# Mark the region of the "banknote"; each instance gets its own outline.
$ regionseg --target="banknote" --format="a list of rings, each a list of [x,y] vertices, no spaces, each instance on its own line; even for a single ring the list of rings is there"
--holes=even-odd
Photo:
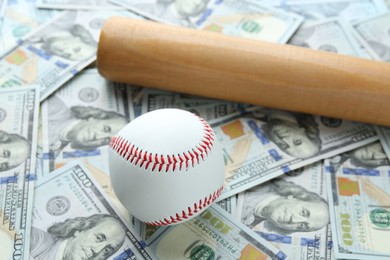
[[[387,62],[390,62],[390,12],[381,15],[372,17],[368,19],[361,20],[352,24],[355,33],[362,41],[365,45],[367,49],[374,58]]]
[[[178,106],[184,109],[194,107],[198,107],[198,106],[218,104],[227,101],[221,100],[217,100],[212,98],[204,97],[188,94],[180,93],[176,93],[175,95],[175,99]]]
[[[390,158],[390,127],[380,126],[376,126],[376,129],[380,139],[380,141],[385,152],[388,158]]]
[[[219,118],[239,111],[250,106],[244,104],[229,102],[217,102],[215,103],[202,105],[185,108],[188,111],[198,115],[207,121]]]
[[[303,21],[303,18],[293,13],[287,13],[268,6],[261,5],[255,1],[248,0],[242,1],[224,0],[226,1],[214,0],[171,1],[145,0],[140,1],[120,0],[110,0],[113,2],[146,17],[159,22],[218,32],[229,35],[255,39],[266,40],[274,42],[285,43]]]
[[[132,105],[133,105],[132,109],[129,109],[129,117],[131,122],[133,120],[142,114],[142,104],[144,92],[145,88],[138,86],[121,83],[116,83],[116,86],[122,87],[126,87],[127,91],[127,95],[131,100]]]
[[[93,12],[81,11],[68,11],[61,14],[52,21],[47,24],[43,25],[20,40],[19,45],[0,59],[0,87],[6,87],[21,86],[25,84],[39,84],[41,88],[41,100],[43,100],[76,74],[96,59],[96,53],[98,40],[101,28],[106,18],[116,15],[121,16],[139,17],[126,11],[97,11]]]
[[[249,105],[245,104],[212,99],[191,95],[158,90],[152,89],[145,89],[143,93],[142,110],[141,108],[142,113],[146,113],[157,109],[166,108],[176,108],[183,109],[196,114],[206,120],[206,121],[222,117],[249,107]]]
[[[322,1],[308,1],[290,2],[284,3],[279,7],[286,11],[291,12],[297,13],[305,18],[305,22],[311,21],[315,21],[327,18],[341,18],[347,22],[356,21],[362,19],[385,12],[386,12],[386,7],[382,0],[327,0],[329,1],[324,0]]]
[[[141,104],[141,114],[143,114],[157,109],[168,108],[178,108],[178,105],[176,103],[175,93],[173,92],[166,91],[155,89],[145,89],[143,92]]]
[[[137,232],[143,240],[147,240],[161,227],[157,226],[154,226],[148,225],[134,217],[134,216],[130,215],[130,217],[129,221],[132,225],[132,226]],[[216,203],[216,205],[217,205],[233,216],[235,216],[236,212],[236,196],[232,196]]]
[[[31,259],[153,259],[152,255],[145,243],[128,224],[112,204],[86,167],[80,162],[75,161],[65,166],[37,182],[35,192],[30,244],[30,253]]]
[[[217,205],[213,205],[196,218],[178,225],[159,228],[146,242],[158,259],[168,259],[172,260],[187,259],[286,259],[286,254],[256,234]]]
[[[355,34],[353,28],[351,32],[352,35],[354,40],[356,41],[358,49],[359,49],[360,57],[363,58],[367,59],[374,60],[375,58],[368,49],[365,44],[364,41]]]
[[[212,0],[207,8],[198,19],[194,21],[196,27],[203,30],[218,32],[223,34],[258,40],[280,43],[285,43],[302,23],[303,19],[302,17],[293,13],[288,13],[281,10],[273,8],[269,6],[259,4],[256,0],[245,0],[240,1],[230,0]]]
[[[371,144],[357,149],[345,154],[341,154],[325,161],[331,219],[334,248],[336,257],[344,259],[389,259],[390,255],[390,249],[387,242],[390,238],[390,163],[382,148],[380,142],[376,142]]]
[[[0,26],[3,20],[4,14],[7,4],[7,0],[0,0]]]
[[[236,216],[237,212],[237,198],[236,196],[232,196],[222,200],[215,203],[227,212],[233,216]]]
[[[316,163],[287,173],[283,176],[257,186],[238,194],[237,209],[237,217],[244,224],[253,230],[260,236],[273,244],[292,259],[332,259],[332,248],[331,233],[329,219],[329,209],[327,201],[327,190],[321,161]]]
[[[364,55],[361,51],[357,42],[351,33],[352,28],[341,20],[339,19],[328,19],[324,21],[314,23],[306,24],[299,28],[299,29],[288,42],[289,44],[313,49],[359,57],[363,57]]]
[[[260,184],[285,173],[335,155],[342,152],[356,148],[379,139],[372,126],[364,124],[320,116],[315,116],[259,107],[253,107],[253,109],[247,109],[246,114],[240,112],[209,122],[222,146],[225,159],[225,186],[219,199],[223,199]]]
[[[91,69],[85,71],[66,84],[46,100],[42,103],[43,151],[44,149],[44,172],[47,174],[73,160],[82,160],[90,164],[108,174],[108,144],[112,136],[126,125],[129,121],[129,110],[132,109],[131,100],[127,96],[127,90],[125,86],[115,86],[115,83],[106,80],[100,76],[96,69]]]
[[[35,177],[35,172],[37,137],[39,98],[39,90],[38,86],[31,86],[22,88],[14,89],[0,90],[0,259],[29,259],[29,238],[31,227],[31,212],[33,204]]]
[[[39,109],[38,124],[37,139],[36,158],[36,168],[35,172],[36,176],[42,176],[44,175],[43,170],[43,158],[44,154],[43,149],[43,138],[42,119],[42,109]]]
[[[122,9],[122,8],[116,5],[115,5],[107,0],[64,0],[37,0],[36,5],[38,8],[55,9],[63,9],[86,10],[118,10]]]
[[[140,15],[159,22],[170,24],[178,25],[187,27],[196,28],[193,21],[199,16],[207,9],[207,5],[210,0],[200,0],[178,1],[145,0],[132,1],[130,0],[110,0],[111,2],[121,6],[134,12]]]
[[[6,11],[3,17],[3,22],[0,26],[0,56],[2,56],[12,49],[16,47],[18,43],[18,40],[22,38],[37,28],[41,25],[49,21],[59,14],[59,11],[55,10],[51,10],[39,9],[35,7],[34,1],[24,0],[14,0],[10,1],[3,1],[3,4],[7,2]]]

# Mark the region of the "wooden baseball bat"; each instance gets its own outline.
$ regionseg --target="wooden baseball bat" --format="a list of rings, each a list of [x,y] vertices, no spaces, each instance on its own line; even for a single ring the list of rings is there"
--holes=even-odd
[[[109,80],[214,98],[293,111],[390,126],[390,63],[356,58],[344,55],[319,51],[293,46],[251,40],[198,30],[121,17],[113,17],[106,21],[102,29],[97,54],[97,66],[100,73]]]

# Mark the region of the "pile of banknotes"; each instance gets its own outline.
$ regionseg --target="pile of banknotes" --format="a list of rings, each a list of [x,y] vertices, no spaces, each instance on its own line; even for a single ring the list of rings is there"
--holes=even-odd
[[[0,0],[0,259],[290,259],[390,259],[390,128],[315,115],[311,115],[170,92],[104,80],[94,66],[100,31],[106,19],[115,16],[143,19],[256,40],[287,44],[390,63],[390,0],[102,0]],[[116,197],[110,182],[107,153],[110,138],[130,121],[152,110],[172,107],[187,110],[199,115],[209,122],[222,146],[225,162],[224,190],[218,201],[197,217],[182,224],[165,227],[147,226],[129,214]]]

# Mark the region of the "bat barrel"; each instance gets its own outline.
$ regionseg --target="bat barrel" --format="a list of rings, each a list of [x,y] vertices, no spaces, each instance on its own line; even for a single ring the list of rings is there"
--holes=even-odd
[[[97,66],[100,73],[109,80],[220,99],[293,111],[390,126],[390,63],[357,58],[339,54],[317,51],[299,47],[252,40],[192,29],[121,17],[113,17],[106,21],[101,32],[97,56]]]

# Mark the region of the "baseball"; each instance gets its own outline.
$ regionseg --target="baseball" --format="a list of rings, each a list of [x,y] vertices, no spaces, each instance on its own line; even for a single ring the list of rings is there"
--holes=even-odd
[[[114,191],[118,198],[133,216],[150,225],[160,226],[176,224],[192,219],[203,211],[217,199],[223,190],[224,174],[224,162],[222,150],[211,128],[207,122],[198,116],[185,110],[175,109],[159,109],[142,115],[129,123],[112,138],[109,147],[109,163],[110,175]]]

